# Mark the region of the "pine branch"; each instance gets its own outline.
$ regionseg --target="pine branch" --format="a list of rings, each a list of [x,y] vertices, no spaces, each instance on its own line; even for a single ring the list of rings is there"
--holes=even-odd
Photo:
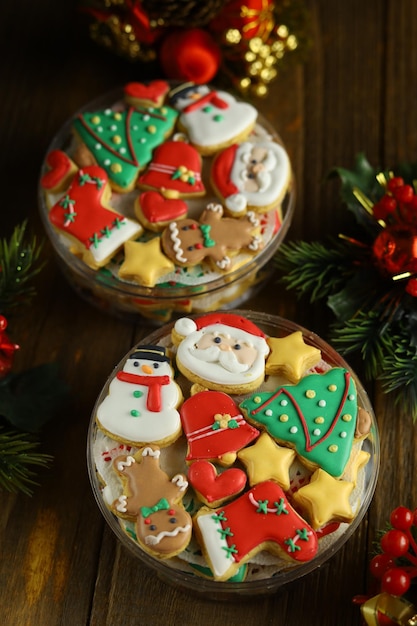
[[[0,427],[0,488],[13,493],[21,492],[27,495],[32,495],[34,486],[39,484],[34,480],[35,472],[31,466],[48,467],[53,458],[49,455],[36,452],[39,443],[33,440],[26,434]]]
[[[281,246],[274,259],[277,268],[284,272],[282,279],[289,289],[294,289],[299,296],[309,294],[311,303],[324,298],[344,287],[347,279],[357,271],[346,262],[352,257],[352,245],[337,240],[333,240],[327,245],[317,242],[291,242]]]
[[[364,362],[366,377],[370,379],[378,377],[381,372],[381,364],[387,349],[386,325],[382,323],[379,315],[375,312],[360,312],[353,318],[344,322],[342,326],[334,326],[332,330],[332,342],[339,351],[344,355],[355,352],[360,352]]]
[[[27,224],[26,220],[20,225],[16,226],[9,241],[5,239],[0,240],[0,313],[5,314],[12,310],[15,310],[23,304],[27,304],[30,299],[35,296],[36,290],[30,283],[34,277],[41,270],[42,266],[37,264],[39,260],[42,246],[38,246],[35,236],[30,241],[25,239],[25,235]]]

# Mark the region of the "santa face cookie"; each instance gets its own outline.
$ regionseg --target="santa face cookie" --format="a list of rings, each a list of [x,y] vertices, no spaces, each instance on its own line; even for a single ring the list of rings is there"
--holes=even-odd
[[[187,318],[181,318],[174,324],[173,341],[178,345],[176,357],[177,366],[187,379],[209,389],[222,391],[233,394],[247,393],[258,387],[264,381],[265,369],[265,359],[269,350],[264,334],[255,324],[238,315],[226,313],[206,314],[194,320]]]
[[[291,168],[288,156],[284,148],[276,142],[270,141],[247,141],[241,144],[235,144],[224,150],[216,156],[213,162],[211,172],[211,180],[214,188],[224,203],[226,211],[231,215],[236,216],[244,215],[248,210],[261,211],[267,211],[278,206],[282,201],[287,191],[291,175]]]
[[[229,93],[210,89],[207,85],[192,85],[188,84],[171,91],[170,105],[180,112],[179,121],[179,128],[187,133],[191,142],[201,154],[206,155],[213,154],[233,143],[241,141],[248,136],[255,124],[257,117],[257,110],[248,103],[238,101]]]
[[[98,407],[96,418],[98,427],[110,437],[139,446],[149,443],[166,446],[174,442],[181,434],[181,425],[179,413],[177,409],[182,400],[182,392],[174,380],[171,365],[164,349],[156,346],[141,346],[138,350],[132,353],[125,362],[123,370],[118,372],[110,384],[108,395]]]

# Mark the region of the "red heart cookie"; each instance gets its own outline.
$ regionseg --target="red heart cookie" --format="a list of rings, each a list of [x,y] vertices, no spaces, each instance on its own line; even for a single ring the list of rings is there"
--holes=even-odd
[[[147,191],[140,194],[138,201],[139,207],[137,218],[141,221],[144,221],[147,226],[151,228],[160,225],[163,227],[172,220],[180,219],[186,216],[188,209],[187,204],[184,200],[177,198],[167,198],[155,191]]]
[[[52,191],[65,185],[69,176],[75,173],[76,167],[65,152],[58,150],[53,150],[46,156],[46,163],[49,169],[41,178],[41,187],[47,191]]]
[[[128,83],[124,88],[124,92],[126,96],[139,100],[153,101],[156,104],[165,96],[169,89],[169,86],[167,82],[162,80],[154,80],[148,84],[144,84],[137,82]]]
[[[218,474],[214,465],[210,461],[199,460],[191,464],[188,473],[188,478],[190,483],[196,491],[209,506],[226,500],[240,493],[245,486],[247,478],[243,470],[236,468],[231,468],[226,470],[220,474]]]

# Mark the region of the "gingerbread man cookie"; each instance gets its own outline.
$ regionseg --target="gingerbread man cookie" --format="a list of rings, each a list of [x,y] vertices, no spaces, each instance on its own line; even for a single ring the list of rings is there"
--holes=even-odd
[[[145,448],[134,456],[130,455],[118,457],[114,462],[114,468],[121,478],[124,486],[123,494],[116,499],[112,506],[113,513],[121,517],[135,520],[137,540],[144,550],[155,557],[163,559],[171,558],[184,550],[190,541],[192,532],[192,520],[181,502],[189,485],[184,474],[176,474],[171,480],[159,465],[160,449],[150,446]]]
[[[223,206],[211,202],[203,212],[198,222],[192,219],[185,219],[180,222],[174,221],[162,232],[162,245],[166,255],[178,265],[186,267],[196,265],[206,259],[211,261],[218,270],[227,271],[232,268],[232,255],[244,250],[251,253],[255,253],[261,249],[261,238],[255,233],[259,223],[251,211],[243,218],[239,219],[229,218],[223,218]]]
[[[51,208],[49,214],[49,220],[53,226],[71,240],[72,246],[71,250],[93,269],[97,269],[103,266],[123,247],[124,243],[140,235],[143,231],[141,225],[119,213],[108,204],[111,192],[106,172],[98,166],[94,165],[85,167],[77,172],[63,195]],[[61,163],[71,160],[63,153],[59,153]],[[68,168],[60,167],[63,176],[67,178]],[[55,187],[60,186],[55,176],[54,183]],[[51,183],[51,179],[46,177],[47,184]],[[53,162],[57,161],[56,154]]]

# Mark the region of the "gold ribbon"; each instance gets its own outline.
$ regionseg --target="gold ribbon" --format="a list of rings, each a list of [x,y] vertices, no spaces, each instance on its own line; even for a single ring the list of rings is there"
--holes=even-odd
[[[415,606],[403,598],[394,596],[387,593],[382,593],[371,598],[361,606],[361,612],[364,619],[368,626],[379,626],[378,613],[387,616],[396,624],[403,626],[417,626],[417,610]]]

